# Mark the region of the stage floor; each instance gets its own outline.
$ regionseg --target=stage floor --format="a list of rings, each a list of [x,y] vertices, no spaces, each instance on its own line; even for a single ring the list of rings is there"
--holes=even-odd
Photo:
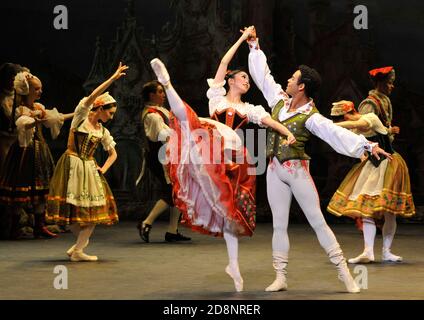
[[[224,240],[194,233],[181,227],[183,234],[191,236],[193,240],[185,243],[165,243],[164,238],[167,225],[163,222],[155,223],[151,232],[151,243],[143,243],[133,222],[122,222],[115,226],[96,228],[86,253],[99,255],[99,262],[69,262],[65,252],[75,241],[71,233],[61,234],[59,239],[6,241],[0,241],[0,299],[93,299],[190,300],[229,299],[270,300],[315,299],[321,300],[346,299],[358,300],[377,299],[424,299],[424,225],[399,225],[392,252],[404,256],[404,262],[399,264],[381,263],[381,235],[377,237],[375,250],[377,262],[360,269],[353,277],[368,275],[368,287],[359,294],[344,293],[344,284],[337,279],[337,272],[319,245],[312,229],[307,225],[289,225],[291,247],[288,271],[288,292],[264,293],[264,288],[274,280],[271,255],[272,224],[258,224],[255,235],[251,238],[243,238],[240,242],[240,267],[244,280],[245,292],[234,293],[233,282],[224,271],[227,261],[227,255]],[[330,225],[348,258],[355,256],[362,251],[362,236],[353,225]],[[68,273],[68,289],[55,289],[54,282],[58,274],[54,273],[54,268],[59,265],[65,266]],[[354,272],[354,264],[349,267]]]

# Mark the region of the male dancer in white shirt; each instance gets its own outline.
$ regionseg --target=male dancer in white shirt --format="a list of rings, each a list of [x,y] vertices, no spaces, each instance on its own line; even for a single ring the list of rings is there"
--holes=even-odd
[[[365,151],[369,151],[378,158],[378,154],[383,154],[391,158],[386,152],[363,137],[335,125],[328,119],[319,114],[315,106],[312,98],[320,86],[321,80],[317,71],[304,65],[300,66],[289,80],[285,91],[274,80],[270,72],[265,54],[260,49],[256,35],[249,40],[250,53],[249,58],[249,70],[252,78],[265,97],[272,111],[273,118],[289,128],[296,138],[296,143],[288,145],[283,142],[287,139],[270,129],[267,140],[267,156],[271,159],[267,173],[267,194],[273,217],[273,237],[272,241],[273,259],[273,265],[276,272],[276,280],[264,290],[269,291],[278,291],[287,290],[286,278],[289,248],[289,241],[287,232],[289,213],[292,196],[294,195],[311,226],[317,235],[320,245],[324,248],[332,263],[337,267],[339,279],[344,282],[348,292],[357,293],[360,289],[352,278],[342,251],[333,233],[327,224],[320,208],[319,196],[312,178],[309,172],[309,163],[310,157],[304,152],[304,146],[312,133],[326,142],[338,153],[352,157],[360,158]]]

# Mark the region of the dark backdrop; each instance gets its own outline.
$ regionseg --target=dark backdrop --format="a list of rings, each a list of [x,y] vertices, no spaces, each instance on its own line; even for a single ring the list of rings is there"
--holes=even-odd
[[[42,101],[47,107],[56,107],[63,112],[71,112],[81,97],[112,72],[119,60],[130,61],[134,73],[121,87],[112,89],[118,97],[121,107],[115,123],[111,123],[111,130],[121,146],[119,160],[108,177],[118,198],[123,216],[133,217],[142,215],[150,204],[140,187],[134,188],[134,180],[139,170],[142,145],[137,114],[140,110],[139,90],[142,83],[153,78],[147,62],[159,55],[170,68],[176,87],[186,100],[197,106],[198,114],[207,115],[206,78],[213,76],[221,56],[236,38],[240,27],[255,24],[275,78],[283,85],[298,65],[304,63],[314,66],[322,75],[324,83],[317,101],[319,109],[324,115],[328,115],[332,101],[344,98],[360,103],[371,87],[367,74],[368,69],[394,64],[397,76],[396,87],[392,97],[394,109],[394,124],[402,127],[395,146],[408,163],[418,215],[413,221],[422,221],[424,193],[423,102],[424,87],[422,58],[424,46],[424,3],[418,0],[397,1],[263,0],[157,0],[153,1],[101,0],[39,0],[33,1],[16,0],[0,2],[0,25],[1,39],[0,62],[15,62],[26,66],[43,81],[44,89]],[[354,161],[336,154],[323,142],[314,138],[308,147],[312,158],[311,169],[322,199],[323,208]],[[369,15],[368,30],[353,29],[353,7],[358,4],[366,5]],[[268,219],[270,215],[266,199],[264,175],[258,178],[258,219]],[[65,5],[69,12],[69,30],[57,30],[52,26],[55,15],[53,10],[56,5]],[[65,150],[68,131],[66,126],[57,140],[49,142],[56,159]],[[266,104],[256,88],[252,87],[245,100],[259,104]],[[247,65],[247,49],[242,47],[233,63],[233,67]],[[296,215],[296,219],[303,221],[302,215]],[[295,204],[294,213],[299,212]]]

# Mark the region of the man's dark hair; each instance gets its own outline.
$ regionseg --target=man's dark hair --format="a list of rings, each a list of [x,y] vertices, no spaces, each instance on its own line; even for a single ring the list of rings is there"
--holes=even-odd
[[[301,76],[298,82],[298,84],[302,84],[301,83],[305,84],[305,95],[309,98],[314,98],[320,86],[322,81],[320,76],[318,72],[316,70],[305,65],[300,65],[298,69],[300,70],[301,74]]]
[[[143,85],[142,92],[142,97],[144,102],[149,102],[150,100],[150,94],[153,93],[153,94],[157,92],[158,87],[163,85],[159,82],[160,81],[154,80]]]

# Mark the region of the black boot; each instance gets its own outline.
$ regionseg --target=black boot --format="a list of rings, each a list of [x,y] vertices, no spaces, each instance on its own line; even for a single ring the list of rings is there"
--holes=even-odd
[[[165,241],[170,242],[186,241],[190,241],[192,239],[190,238],[185,236],[178,232],[178,229],[176,234],[172,233],[166,232],[165,237]]]

